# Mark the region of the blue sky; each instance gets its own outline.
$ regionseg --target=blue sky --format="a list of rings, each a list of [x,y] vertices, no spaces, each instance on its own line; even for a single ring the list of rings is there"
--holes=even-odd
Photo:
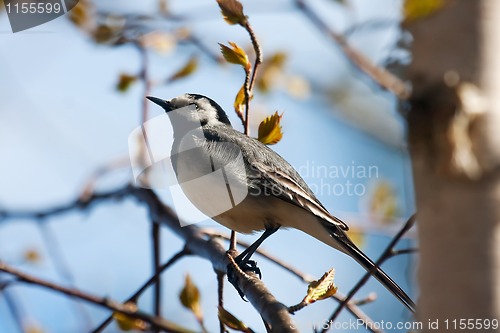
[[[65,203],[76,196],[94,170],[114,159],[128,156],[127,136],[139,124],[142,88],[138,84],[125,94],[118,94],[114,88],[120,72],[135,73],[140,65],[135,49],[127,47],[111,48],[94,44],[63,17],[23,33],[12,34],[4,13],[0,18],[0,101],[0,206],[9,209],[35,209]],[[378,93],[347,63],[338,49],[320,34],[286,1],[280,1],[265,9],[264,2],[244,3],[266,55],[278,49],[290,53],[288,71],[311,81],[312,93],[306,100],[295,99],[280,91],[255,98],[256,116],[278,111],[286,113],[283,119],[284,140],[272,147],[298,169],[326,167],[376,166],[378,177],[356,179],[368,192],[378,181],[386,181],[394,188],[401,221],[414,211],[410,164],[403,144],[402,123],[394,108],[395,102],[388,94]],[[44,243],[43,232],[55,235],[61,253],[71,272],[73,283],[84,290],[121,300],[126,298],[151,275],[149,227],[145,209],[130,201],[99,206],[85,213],[76,212],[46,221],[44,230],[31,221],[18,220],[0,224],[0,258],[30,273],[62,283],[68,283],[68,279],[58,273]],[[294,265],[317,278],[333,266],[337,272],[336,283],[345,293],[364,272],[351,259],[296,231],[282,231],[265,242],[264,248],[283,258],[293,258]],[[189,257],[164,274],[165,316],[193,328],[198,328],[190,313],[182,308],[176,298],[187,271],[202,290],[203,305],[208,327],[216,328],[216,280],[207,261]],[[28,322],[41,326],[47,332],[80,332],[81,324],[76,313],[74,302],[39,289],[19,285],[8,290],[21,305]],[[191,78],[153,89],[153,96],[169,98],[188,92],[198,92],[213,98],[229,111],[242,79],[241,69],[230,66],[220,67],[202,55],[199,70]],[[190,26],[215,53],[218,49],[217,42],[236,41],[245,45],[246,37],[241,29],[227,26],[220,18],[215,3],[208,1],[172,1],[173,10],[190,15]],[[368,0],[351,1],[353,10],[346,10],[328,1],[311,1],[334,28],[341,31],[352,23],[373,19],[398,19],[399,1],[386,0],[374,5]],[[319,198],[330,211],[350,222],[370,228],[366,197],[317,193]],[[284,304],[298,303],[307,287],[261,258],[264,281]],[[357,33],[349,41],[378,63],[389,56],[398,31],[390,26],[367,33]],[[380,295],[378,301],[363,308],[375,320],[408,320],[409,316],[396,300],[375,281],[371,281],[358,296],[375,291]],[[180,45],[177,52],[164,55],[151,54],[152,76],[161,78],[173,73],[195,50]],[[226,305],[231,311],[257,330],[261,329],[259,316],[228,287],[226,291]],[[326,303],[309,306],[294,317],[304,331],[328,317],[335,305]],[[390,260],[384,268],[407,288],[413,265],[406,256]],[[397,227],[390,227],[385,231],[375,227],[366,240],[365,249],[374,258]],[[97,183],[100,190],[131,180],[128,172],[113,172]],[[168,230],[164,230],[163,259],[167,258],[183,246]],[[0,296],[0,332],[17,332],[4,302]],[[21,262],[22,254],[32,247],[42,254],[42,261],[35,265]],[[84,304],[95,325],[107,315],[106,311]],[[121,10],[152,10],[154,1],[145,1],[140,4],[130,2]],[[325,179],[304,174],[305,181],[320,188]],[[146,293],[139,306],[150,309],[151,299]],[[151,116],[161,115],[161,109],[151,106]],[[326,96],[343,96],[337,105]],[[108,1],[105,8],[116,8],[117,1]],[[208,220],[202,224],[225,231]],[[229,112],[233,124],[240,124],[235,115]],[[347,180],[342,177],[333,181],[343,183]],[[250,242],[256,236],[244,236]],[[108,332],[117,330],[112,324]],[[345,314],[340,320],[349,320]]]

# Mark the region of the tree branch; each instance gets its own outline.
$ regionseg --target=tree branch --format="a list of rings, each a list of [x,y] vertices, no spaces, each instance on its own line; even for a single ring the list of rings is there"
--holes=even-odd
[[[158,276],[154,284],[154,312],[156,316],[161,317],[161,279],[160,275],[161,265],[160,260],[161,262],[161,241],[160,224],[155,221],[152,221],[152,240],[153,246],[152,250],[153,254],[153,262],[154,276]]]
[[[178,325],[161,318],[154,316],[152,316],[140,311],[132,311],[122,304],[113,300],[92,295],[73,288],[68,288],[30,275],[22,272],[0,261],[0,271],[4,272],[17,277],[21,281],[39,286],[70,296],[104,307],[115,312],[121,313],[132,318],[140,319],[150,324],[154,327],[160,329],[170,332],[187,332],[175,329]]]
[[[279,333],[282,332],[298,332],[294,324],[291,320],[287,307],[283,304],[277,301],[271,293],[265,289],[260,279],[253,273],[244,273],[233,259],[234,252],[230,256],[229,252],[226,257],[229,261],[235,271],[235,275],[238,281],[238,285],[250,302],[260,314],[265,322],[266,322],[272,327],[271,332]]]
[[[200,229],[193,225],[182,227],[178,220],[178,218],[169,207],[163,205],[152,191],[138,188],[132,188],[132,194],[141,202],[146,203],[150,211],[152,218],[156,218],[168,227],[186,242],[186,246],[192,253],[209,260],[216,271],[226,273],[228,264],[232,261],[228,257],[221,243],[212,238],[206,239]],[[262,281],[255,277],[246,278],[244,275],[239,281],[239,286],[255,309],[268,321],[273,328],[273,332],[295,332],[294,327],[289,314],[283,314],[282,308],[287,309],[284,305],[276,301],[274,297],[267,289]],[[236,251],[232,251],[234,255]]]
[[[229,262],[226,251],[220,242],[212,238],[207,238],[199,228],[193,225],[182,227],[176,214],[167,206],[162,203],[153,191],[128,185],[119,189],[99,194],[94,193],[84,202],[79,199],[62,206],[39,212],[0,212],[0,216],[4,219],[21,218],[35,218],[54,216],[76,209],[81,209],[89,207],[93,204],[108,199],[123,199],[127,197],[134,198],[147,206],[151,221],[157,221],[167,227],[185,241],[186,249],[192,253],[210,261],[215,271],[226,273]],[[277,302],[261,280],[257,278],[246,279],[242,278],[239,285],[252,305],[269,323],[273,328],[273,332],[296,332],[288,312],[285,316],[280,307],[287,308],[282,304]],[[95,297],[88,297],[83,299],[105,306],[107,302]],[[159,324],[159,318],[150,316],[146,318],[141,314],[140,319],[147,321],[152,320],[152,325]],[[47,285],[40,280],[43,286],[56,290],[59,286],[52,284]],[[122,311],[130,311],[121,306],[116,311],[128,314]],[[77,296],[72,293],[73,289],[64,288],[69,291],[68,295]],[[274,314],[275,310],[280,310],[279,315]],[[31,283],[36,283],[31,279]],[[163,327],[156,325],[155,327]]]
[[[137,303],[138,298],[153,284],[160,278],[160,274],[171,266],[180,259],[185,256],[190,254],[188,250],[184,248],[184,249],[177,253],[164,264],[160,267],[153,277],[152,277],[131,296],[123,303],[132,302]],[[110,316],[104,320],[102,324],[92,331],[92,333],[100,333],[110,324],[112,320],[112,316]]]
[[[404,235],[412,228],[414,224],[416,219],[416,215],[412,215],[399,232],[395,235],[391,241],[387,246],[380,257],[375,263],[378,268],[385,261],[393,256],[392,254],[395,246]],[[370,272],[366,272],[363,276],[350,291],[345,298],[339,305],[333,313],[328,320],[328,322],[334,322],[344,307],[350,302],[353,297],[366,283],[373,274]],[[329,328],[327,327],[322,330],[322,333],[326,333]]]
[[[217,285],[218,303],[218,307],[223,309],[224,305],[223,291],[224,289],[224,280],[225,274],[221,273],[222,272],[217,272]],[[225,326],[222,320],[219,317],[219,329],[220,333],[224,333],[225,331]]]
[[[313,23],[315,27],[336,42],[350,61],[354,65],[382,87],[396,95],[399,99],[404,100],[410,96],[410,89],[408,85],[400,79],[382,67],[378,66],[360,52],[349,45],[343,36],[333,31],[307,3],[303,0],[295,0],[295,3],[298,9]]]
[[[309,283],[316,279],[310,275],[302,272],[298,269],[287,263],[261,248],[257,248],[256,253],[284,269],[305,283]],[[365,323],[368,330],[374,333],[382,333],[383,331],[376,328],[377,326],[371,318],[363,312],[359,306],[363,302],[350,300],[344,305],[351,314]],[[214,231],[204,229],[202,232],[213,237],[219,237],[227,240],[231,239],[227,235]],[[331,297],[339,303],[345,302],[346,296],[339,291]],[[244,247],[250,247],[249,243],[239,240],[237,244]]]

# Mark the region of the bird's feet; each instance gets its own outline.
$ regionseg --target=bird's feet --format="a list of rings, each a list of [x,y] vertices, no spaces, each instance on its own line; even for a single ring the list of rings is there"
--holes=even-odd
[[[261,271],[258,266],[256,262],[252,260],[248,260],[244,262],[238,262],[237,257],[236,262],[238,266],[242,271],[246,273],[250,272],[254,273],[258,275],[260,280],[262,277]],[[238,278],[235,267],[230,263],[227,267],[227,272],[228,280],[235,288],[238,292],[241,298],[245,301],[244,295],[243,291],[239,288],[238,283]]]

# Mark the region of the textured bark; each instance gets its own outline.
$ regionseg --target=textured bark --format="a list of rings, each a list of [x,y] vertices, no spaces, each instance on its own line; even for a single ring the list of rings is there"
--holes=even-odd
[[[421,258],[418,275],[420,290],[418,317],[424,324],[424,331],[437,332],[427,327],[428,319],[439,320],[439,331],[446,330],[445,321],[465,319],[500,319],[500,153],[500,0],[453,0],[439,12],[407,26],[415,39],[412,47],[413,61],[407,73],[414,89],[410,100],[411,110],[408,115],[410,148],[412,158],[417,204]],[[481,332],[477,323],[459,332]],[[447,330],[458,331],[452,325]]]

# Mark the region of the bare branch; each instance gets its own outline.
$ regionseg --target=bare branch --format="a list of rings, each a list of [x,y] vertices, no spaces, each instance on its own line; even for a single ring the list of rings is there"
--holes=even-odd
[[[23,324],[23,318],[25,317],[23,308],[20,303],[16,301],[9,291],[3,289],[10,285],[9,282],[11,281],[6,281],[1,284],[2,288],[0,289],[1,293],[0,293],[4,300],[8,309],[11,313],[14,320],[13,320],[18,329],[19,332],[28,333]]]
[[[166,225],[175,233],[184,239],[186,246],[192,253],[202,257],[211,261],[213,268],[217,271],[226,273],[228,265],[230,261],[221,243],[212,238],[206,239],[200,229],[193,225],[181,227],[177,217],[168,206],[163,205],[152,191],[138,188],[133,188],[133,195],[142,202],[147,204],[151,215]],[[295,331],[291,325],[291,320],[289,314],[284,315],[281,308],[286,309],[284,305],[276,301],[274,297],[267,289],[261,280],[255,277],[249,279],[239,278],[239,286],[255,309],[270,323],[274,330],[278,328],[283,330],[277,332],[291,332]]]
[[[152,221],[152,244],[154,275],[158,277],[155,283],[154,290],[154,312],[156,316],[161,317],[161,279],[159,275],[161,268],[161,262],[160,264],[161,256],[160,257],[161,249],[161,240],[160,225],[156,221]],[[157,333],[158,331],[153,332]]]
[[[370,77],[382,87],[396,95],[399,99],[406,100],[410,95],[410,89],[408,85],[400,79],[382,67],[378,66],[361,53],[349,45],[343,36],[333,31],[307,3],[303,0],[294,0],[297,7],[317,28],[328,36],[339,45],[349,60],[358,68]]]
[[[417,248],[410,248],[406,249],[403,249],[391,251],[393,252],[389,255],[392,257],[404,254],[410,254],[419,252],[419,249]]]
[[[263,57],[262,53],[262,49],[254,32],[253,29],[247,19],[245,26],[244,24],[245,29],[248,33],[250,37],[256,56],[252,72],[252,76],[250,81],[249,90],[251,93],[252,91],[255,83],[257,72],[259,66],[262,62]]]
[[[265,250],[261,248],[257,248],[256,253],[284,269],[303,282],[308,283],[312,282],[315,279],[311,275],[304,273],[298,269],[278,258]],[[362,322],[367,324],[366,326],[368,330],[374,333],[379,333],[384,332],[374,326],[374,321],[360,309],[359,305],[362,305],[364,300],[356,301],[350,300],[345,306],[348,311],[354,316],[362,321]],[[201,232],[213,237],[218,237],[229,240],[230,236],[211,230],[205,229]],[[339,303],[344,302],[346,296],[339,291],[334,295],[331,298]],[[239,240],[237,244],[244,247],[248,247],[251,245],[244,241]]]
[[[151,220],[156,221],[169,228],[185,241],[186,249],[192,253],[210,261],[215,271],[226,273],[227,266],[230,262],[226,255],[226,251],[220,242],[212,238],[207,238],[198,227],[191,225],[181,227],[177,215],[167,206],[162,203],[153,191],[128,185],[116,190],[99,194],[92,194],[85,203],[78,199],[65,205],[40,212],[0,212],[4,219],[21,218],[35,218],[54,216],[76,209],[86,208],[105,199],[123,199],[127,197],[135,198],[147,206]],[[281,309],[279,304],[285,309],[284,305],[277,302],[265,286],[262,281],[257,278],[240,279],[240,286],[253,306],[269,323],[273,328],[273,332],[278,327],[285,330],[279,332],[293,332],[290,316],[281,312],[278,316],[273,312]],[[96,298],[92,300],[101,302],[95,304],[106,305],[102,303],[103,299]],[[157,320],[159,318],[149,316],[148,319]],[[125,311],[129,311],[121,306],[121,312]],[[56,289],[60,286],[49,284]],[[150,322],[144,316],[143,318],[138,318]],[[159,324],[156,320],[152,324]]]
[[[63,251],[56,236],[52,231],[49,224],[36,224],[41,234],[42,239],[56,271],[59,276],[71,287],[75,287],[75,280],[67,263],[63,255]],[[72,303],[71,306],[74,307],[75,313],[81,322],[80,324],[83,329],[83,326],[87,332],[92,328],[92,321],[89,313],[85,307],[79,302]]]
[[[416,215],[412,215],[399,232],[398,232],[387,246],[380,257],[375,263],[378,268],[383,262],[392,257],[395,246],[404,235],[412,228],[414,224],[416,219]],[[356,284],[350,291],[345,299],[341,302],[337,308],[333,313],[328,320],[328,322],[332,322],[336,320],[341,311],[352,298],[366,283],[373,274],[370,272],[366,272],[365,274]],[[324,328],[321,333],[326,333],[329,328]]]
[[[245,124],[244,133],[249,135],[249,107],[250,99],[252,95],[258,68],[262,61],[262,50],[251,25],[248,20],[245,20],[244,28],[248,33],[250,37],[256,56],[250,78],[250,71],[246,71],[245,84],[245,96],[246,100],[245,111]]]
[[[224,306],[223,298],[224,280],[225,274],[220,272],[217,272],[217,283],[218,289],[217,287],[218,297],[218,304],[219,308],[223,308]],[[224,333],[225,331],[225,326],[222,320],[219,317],[219,325],[220,333]]]
[[[260,314],[265,322],[269,323],[272,328],[270,332],[284,332],[298,332],[290,317],[287,307],[281,303],[277,301],[271,293],[267,291],[262,282],[254,273],[247,274],[241,270],[234,260],[233,256],[228,253],[226,257],[234,269],[236,277],[238,280],[238,285],[248,299]]]
[[[113,300],[92,295],[73,288],[68,288],[30,275],[22,272],[0,261],[0,271],[4,272],[17,277],[23,282],[39,286],[70,296],[104,307],[115,312],[121,313],[132,318],[140,319],[150,324],[154,327],[170,332],[186,332],[174,329],[174,327],[179,326],[164,319],[154,316],[152,316],[140,311],[132,311],[122,304]]]
[[[131,296],[124,303],[132,302],[136,303],[139,297],[153,284],[160,278],[161,273],[167,269],[180,259],[185,256],[190,254],[188,250],[184,248],[184,249],[177,253],[164,264],[160,267],[153,277],[152,277]],[[92,331],[92,333],[100,333],[110,324],[112,320],[112,316],[109,316],[102,324]]]

